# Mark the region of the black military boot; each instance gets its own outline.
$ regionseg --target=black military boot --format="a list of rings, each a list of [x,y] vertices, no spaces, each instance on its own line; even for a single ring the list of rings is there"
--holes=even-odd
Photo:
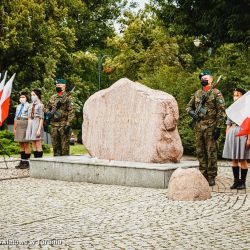
[[[231,185],[230,189],[237,189],[237,188],[239,184],[239,167],[238,166],[236,167],[232,167],[233,174],[234,178],[234,182],[232,186]]]
[[[215,186],[215,178],[213,177],[209,177],[208,180],[209,186]]]
[[[20,152],[21,158],[21,159],[18,165],[15,166],[16,169],[20,169],[23,163],[23,161],[25,158],[25,152],[23,151]]]
[[[241,169],[241,178],[238,186],[237,187],[238,190],[246,189],[246,185],[245,185],[247,173],[248,171],[248,169]]]

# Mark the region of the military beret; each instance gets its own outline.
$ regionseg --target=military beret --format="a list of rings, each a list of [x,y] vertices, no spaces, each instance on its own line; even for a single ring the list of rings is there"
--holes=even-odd
[[[242,88],[238,87],[233,90],[239,92],[240,92],[243,96],[246,92],[247,91]]]
[[[64,79],[57,79],[53,82],[56,84],[66,84],[66,80]]]
[[[212,76],[212,75],[211,71],[210,71],[207,69],[203,70],[199,75],[199,79],[201,79],[203,76],[208,75]]]

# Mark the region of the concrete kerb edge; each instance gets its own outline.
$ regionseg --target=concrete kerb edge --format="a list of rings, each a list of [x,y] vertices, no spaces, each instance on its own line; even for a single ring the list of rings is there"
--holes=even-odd
[[[39,159],[33,158],[35,159],[31,159],[31,161],[49,162],[60,163],[65,163],[74,165],[75,164],[80,164],[88,166],[105,166],[123,168],[137,169],[154,170],[163,171],[174,170],[178,168],[197,168],[198,166],[198,162],[196,161],[185,161],[178,163],[163,163],[165,164],[150,163],[130,162],[126,161],[122,162],[123,161],[110,161],[98,163],[99,162],[86,162],[77,160],[73,161],[62,160],[49,158],[50,159],[43,158]],[[170,166],[165,166],[167,165],[172,165]],[[102,160],[100,161],[104,161],[106,160]]]
[[[188,161],[183,164],[176,164],[170,163],[170,166],[154,164],[127,162],[122,162],[122,165],[117,161],[106,161],[100,160],[103,162],[92,162],[89,158],[85,158],[73,160],[75,157],[70,157],[62,159],[56,157],[47,159],[46,158],[34,159],[31,160],[30,173],[31,178],[45,179],[65,181],[90,182],[88,183],[100,184],[121,185],[138,187],[153,188],[167,188],[171,176],[176,169],[181,168],[191,168],[189,167],[198,168],[198,162]]]

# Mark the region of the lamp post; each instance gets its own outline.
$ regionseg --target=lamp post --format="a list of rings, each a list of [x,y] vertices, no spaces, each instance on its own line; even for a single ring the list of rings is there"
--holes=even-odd
[[[101,74],[102,66],[102,62],[105,57],[108,57],[108,55],[105,55],[99,54],[98,59],[98,77],[99,91],[101,87]]]
[[[205,35],[202,35],[201,41],[198,36],[195,36],[195,40],[194,38],[193,42],[196,47],[198,47],[203,44],[207,46],[209,46],[208,51],[208,56],[211,56],[212,52],[211,42],[209,42],[209,41]]]
[[[199,39],[197,35],[193,41],[193,42],[196,47],[199,47],[201,43],[200,39]]]

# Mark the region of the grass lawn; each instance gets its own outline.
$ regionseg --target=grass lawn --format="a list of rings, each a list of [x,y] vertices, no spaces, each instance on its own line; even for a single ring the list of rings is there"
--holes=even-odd
[[[70,155],[82,155],[88,153],[83,144],[75,143],[75,145],[70,145]],[[53,150],[51,145],[51,151],[50,153],[46,153],[44,154],[45,158],[47,156],[53,156]],[[19,153],[18,155],[11,155],[11,157],[20,158],[20,157]],[[1,154],[0,153],[0,158],[4,157]],[[9,157],[5,155],[6,159],[7,158]],[[33,155],[30,156],[33,157]]]
[[[86,149],[83,144],[75,143],[75,145],[70,145],[70,155],[80,155],[88,153]]]
[[[75,145],[70,145],[70,155],[82,155],[88,153],[83,144],[75,143]],[[51,153],[47,153],[43,155],[45,156],[53,156],[53,150],[51,145]]]

